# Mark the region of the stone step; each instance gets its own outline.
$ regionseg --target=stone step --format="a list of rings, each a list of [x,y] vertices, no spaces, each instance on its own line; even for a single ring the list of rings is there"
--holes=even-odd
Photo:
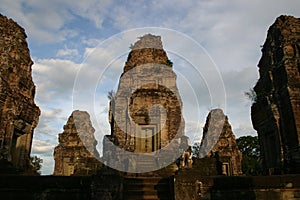
[[[160,164],[156,157],[150,156],[144,156],[143,159],[139,160],[137,160],[135,164],[135,169],[136,167],[137,172],[141,172],[146,173],[156,171],[166,171],[170,172],[169,175],[174,175],[174,174],[178,169],[178,168],[175,163],[175,162],[163,167],[161,162]],[[143,170],[144,171],[139,171],[139,169]]]
[[[124,181],[124,199],[137,199],[141,200],[146,199],[144,200],[157,199],[173,199],[173,193],[171,190],[172,178],[168,177],[169,178],[159,177],[126,177]]]
[[[141,169],[145,172],[149,172],[148,171],[150,172],[156,170],[158,168],[156,160],[153,158],[154,159],[150,158],[146,158],[148,159],[144,159],[136,162],[136,169]]]
[[[124,186],[124,189],[131,190],[156,190],[157,188],[162,189],[169,189],[169,182],[161,182],[155,183],[157,182],[148,183],[132,182],[130,183],[126,183],[128,184]]]
[[[149,195],[132,195],[130,196],[125,196],[124,199],[127,200],[170,200],[170,197],[166,195],[165,196]]]
[[[164,191],[160,192],[149,192],[138,191],[134,192],[130,191],[132,192],[125,192],[123,196],[124,200],[132,200],[136,199],[137,200],[147,200],[151,199],[162,200],[171,200],[175,199],[171,196],[170,196],[169,192]]]
[[[160,169],[153,171],[152,170],[148,172],[138,173],[126,173],[125,176],[134,178],[141,177],[157,177],[162,178],[162,177],[166,178],[170,177],[174,175],[178,169],[177,165],[174,163],[173,163],[169,165]]]

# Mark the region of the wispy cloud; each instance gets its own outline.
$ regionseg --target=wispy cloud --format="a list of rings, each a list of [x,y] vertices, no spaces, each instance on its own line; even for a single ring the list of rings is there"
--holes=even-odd
[[[53,59],[42,59],[40,60],[36,60],[33,66],[33,77],[37,86],[37,100],[43,103],[48,103],[55,100],[60,99],[71,99],[72,95],[72,91],[77,72],[80,68],[80,64],[77,64],[69,60]]]
[[[73,58],[79,55],[78,51],[77,49],[73,49],[67,48],[65,45],[64,49],[59,49],[56,54],[57,57],[67,58],[71,59],[69,58]]]
[[[50,143],[52,142],[48,140],[44,141],[40,140],[34,140],[34,144],[32,150],[32,154],[37,154],[41,155],[52,156],[53,148],[54,150],[54,145]]]

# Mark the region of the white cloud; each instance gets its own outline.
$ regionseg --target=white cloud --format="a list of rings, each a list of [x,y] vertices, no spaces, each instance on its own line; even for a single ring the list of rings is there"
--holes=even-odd
[[[46,136],[47,136],[47,140],[48,139],[56,140],[57,137],[56,137],[59,130],[63,128],[61,127],[56,127],[58,126],[54,123],[57,121],[60,121],[64,119],[63,116],[64,113],[62,109],[60,108],[50,108],[44,107],[42,104],[41,108],[42,110],[41,115],[39,119],[39,123],[35,130],[35,137],[41,139]]]
[[[103,40],[99,39],[91,38],[92,39],[83,38],[82,41],[83,44],[86,45],[88,46],[86,47],[92,47],[93,48],[100,44]]]
[[[36,155],[35,154],[51,156],[54,148],[54,145],[48,140],[42,141],[44,140],[39,140],[35,139],[34,141],[33,139],[32,154]]]
[[[62,111],[62,109],[54,109],[52,110],[46,110],[43,112],[43,116],[47,118],[52,119],[57,118],[57,114],[58,116]]]
[[[54,165],[53,151],[56,144],[57,143],[53,143],[53,141],[49,140],[41,140],[34,138],[33,140],[32,147],[31,156],[35,155],[42,159],[43,159],[42,167],[41,170],[42,174],[46,175],[47,174],[51,174],[53,173]]]
[[[80,68],[80,65],[68,60],[52,59],[40,59],[42,60],[37,60],[33,66],[33,76],[35,83],[37,86],[37,97],[36,95],[37,100],[44,103],[48,103],[56,99],[63,98],[66,100],[71,99],[72,95],[72,91],[77,72]]]
[[[66,27],[70,22],[76,19],[77,16],[80,16],[95,23],[98,28],[102,27],[104,16],[108,10],[107,8],[111,5],[112,1],[99,1],[95,0],[91,1],[82,1],[74,3],[74,1],[68,0],[62,1],[56,0],[50,1],[28,0],[15,1],[3,0],[1,4],[0,12],[16,20],[20,25],[26,29],[26,31],[32,40],[39,43],[57,43],[76,36],[78,33],[73,30]]]
[[[67,48],[65,45],[64,49],[59,49],[56,54],[57,58],[58,57],[73,58],[79,55],[78,51],[77,49],[73,49]]]
[[[37,41],[44,42],[49,43],[47,42],[59,41],[64,39],[61,30],[65,22],[68,17],[66,13],[60,12],[61,10],[51,2],[43,1],[33,2],[35,1],[10,1],[5,0],[2,3],[2,7],[1,12],[2,12],[16,20],[19,24],[25,28],[27,33],[33,38]]]
[[[27,31],[33,40],[41,42],[55,42],[64,41],[72,36],[64,32],[75,31],[68,28],[70,24],[80,18],[93,22],[98,29],[114,28],[118,30],[123,30],[134,27],[155,26],[161,26],[175,29],[187,33],[201,42],[211,42],[209,46],[227,44],[237,40],[241,34],[247,42],[248,37],[254,39],[258,36],[266,32],[260,28],[272,23],[276,16],[289,13],[295,15],[299,15],[299,1],[289,0],[283,2],[279,1],[267,0],[263,2],[257,0],[246,2],[241,2],[232,0],[228,0],[223,2],[216,1],[208,1],[204,0],[200,1],[193,0],[185,2],[180,0],[174,1],[167,0],[162,2],[158,1],[111,1],[99,0],[74,2],[70,0],[58,1],[60,0],[46,1],[31,0],[27,1],[15,1],[3,0],[1,12],[17,20]],[[87,32],[90,30],[82,30]]]
[[[200,142],[202,138],[202,133],[204,125],[205,121],[205,119],[203,119],[204,122],[192,121],[185,121],[185,135],[187,135],[190,139],[191,144],[195,143],[196,142]]]
[[[44,161],[42,170],[43,174],[51,174],[53,170],[54,161],[52,157],[53,149],[58,143],[58,133],[61,133],[65,123],[72,110],[72,95],[73,87],[76,75],[80,67],[80,65],[68,60],[52,59],[37,59],[33,67],[33,78],[37,88],[35,101],[42,111],[37,128],[35,130],[33,141],[33,145],[32,154],[38,154]]]

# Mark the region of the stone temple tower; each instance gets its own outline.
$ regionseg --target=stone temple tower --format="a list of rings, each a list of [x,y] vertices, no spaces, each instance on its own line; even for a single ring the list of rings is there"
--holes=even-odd
[[[184,120],[182,116],[182,104],[176,84],[176,75],[172,69],[172,63],[168,58],[166,53],[163,49],[161,37],[148,34],[143,36],[132,46],[122,74],[119,81],[119,85],[115,95],[111,96],[109,119],[111,126],[111,135],[105,137],[104,142],[104,162],[113,167],[125,171],[127,170],[137,172],[144,171],[148,167],[147,171],[160,168],[165,163],[169,163],[176,160],[176,156],[179,156],[187,140],[184,134]],[[138,159],[141,156],[142,160]]]
[[[287,173],[300,173],[300,19],[289,16],[279,16],[268,31],[267,38],[262,49],[262,56],[258,64],[260,77],[254,88],[256,95],[255,101],[252,106],[251,111],[251,115],[253,126],[257,131],[260,143],[261,149],[262,164],[266,173],[274,174]]]
[[[83,176],[95,174],[102,166],[101,162],[98,160],[99,154],[96,148],[97,142],[94,136],[95,129],[94,129],[90,120],[90,115],[84,111],[74,110],[68,120],[64,127],[64,132],[59,134],[59,144],[55,147],[54,152],[55,166],[53,175],[58,176]]]
[[[12,173],[25,174],[32,173],[33,169],[30,160],[31,147],[34,129],[37,125],[39,120],[40,110],[36,105],[34,101],[35,93],[35,86],[32,79],[32,62],[26,40],[25,30],[12,20],[5,17],[0,14],[0,97],[0,173]]]

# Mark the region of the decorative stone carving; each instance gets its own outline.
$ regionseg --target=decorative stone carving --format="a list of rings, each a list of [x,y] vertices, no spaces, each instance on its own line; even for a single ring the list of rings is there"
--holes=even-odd
[[[192,165],[193,163],[191,151],[184,151],[181,157],[180,162],[180,167],[183,168],[192,168]]]
[[[59,143],[57,147],[55,147],[54,154],[55,164],[54,175],[60,176],[81,175],[89,175],[94,174],[103,166],[99,160],[99,155],[96,149],[97,141],[95,140],[94,133],[95,131],[90,120],[90,115],[86,112],[77,110],[72,113],[67,122],[64,126],[64,132],[59,135]]]
[[[262,49],[262,56],[258,64],[260,77],[254,88],[256,95],[255,101],[251,108],[251,114],[253,126],[257,131],[260,142],[261,149],[262,163],[266,171],[272,173],[300,173],[300,82],[300,19],[289,16],[281,16],[276,19],[274,24],[269,28],[266,40]]]
[[[30,157],[31,148],[33,133],[34,129],[37,125],[40,113],[40,109],[34,104],[35,86],[32,80],[31,70],[32,62],[26,40],[25,30],[12,20],[5,17],[0,14],[0,165],[4,165],[12,167],[22,173],[28,173],[33,170],[29,157]]]

